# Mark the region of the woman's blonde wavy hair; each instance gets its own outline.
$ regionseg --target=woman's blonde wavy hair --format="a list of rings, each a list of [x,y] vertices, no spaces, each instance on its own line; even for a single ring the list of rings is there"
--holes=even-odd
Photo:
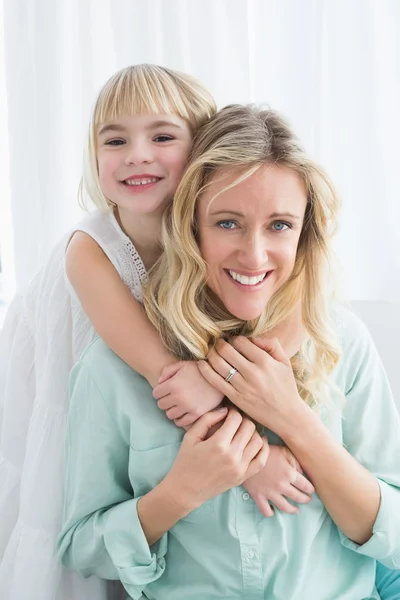
[[[82,208],[87,208],[88,202],[92,202],[101,210],[109,210],[115,205],[102,192],[98,175],[97,156],[97,137],[100,126],[123,115],[137,115],[149,113],[178,115],[187,121],[193,133],[216,112],[216,105],[212,96],[202,83],[187,74],[152,64],[141,64],[127,67],[114,74],[101,89],[93,108],[83,159],[83,175],[79,190],[79,201]]]
[[[289,317],[301,301],[303,323],[307,334],[299,353],[291,360],[300,395],[311,406],[319,405],[330,374],[339,360],[340,350],[329,321],[331,240],[335,232],[339,202],[330,181],[321,168],[308,158],[286,121],[273,110],[263,110],[250,106],[231,105],[221,110],[202,127],[195,138],[188,167],[179,186],[173,203],[166,212],[163,225],[163,240],[164,252],[150,274],[150,279],[145,289],[144,302],[148,316],[161,335],[167,347],[177,356],[184,359],[202,359],[206,357],[210,346],[220,337],[228,338],[233,335],[262,336]],[[253,174],[257,169],[271,163],[292,169],[302,178],[307,191],[307,205],[292,276],[271,298],[263,313],[254,321],[242,321],[223,310],[212,301],[207,285],[207,266],[200,253],[196,237],[196,211],[199,198],[215,175],[234,172],[239,175],[230,188]]]

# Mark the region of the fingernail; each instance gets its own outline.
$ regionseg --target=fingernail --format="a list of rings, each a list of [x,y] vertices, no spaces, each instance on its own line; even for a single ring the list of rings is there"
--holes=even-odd
[[[228,408],[226,407],[221,407],[217,409],[217,412],[224,413],[222,412],[227,412],[228,410]]]

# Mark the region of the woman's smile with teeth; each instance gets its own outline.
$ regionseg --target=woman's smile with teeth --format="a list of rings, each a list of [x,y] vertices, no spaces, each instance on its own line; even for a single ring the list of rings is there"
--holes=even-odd
[[[236,281],[242,284],[243,285],[255,285],[263,281],[266,276],[268,272],[265,272],[259,275],[255,276],[248,276],[237,273],[235,271],[229,270],[229,275]]]

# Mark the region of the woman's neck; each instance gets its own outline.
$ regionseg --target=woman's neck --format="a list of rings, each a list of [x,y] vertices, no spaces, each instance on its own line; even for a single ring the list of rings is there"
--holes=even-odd
[[[161,253],[160,237],[161,231],[161,215],[157,213],[142,215],[135,215],[117,208],[114,211],[115,216],[121,228],[130,239],[134,245],[142,260],[146,269],[149,270],[154,264],[159,257]]]
[[[268,333],[265,337],[269,338],[277,337],[287,357],[292,358],[300,349],[304,336],[305,331],[302,319],[302,306],[300,301],[295,309],[288,318],[287,320],[281,323],[271,330]]]

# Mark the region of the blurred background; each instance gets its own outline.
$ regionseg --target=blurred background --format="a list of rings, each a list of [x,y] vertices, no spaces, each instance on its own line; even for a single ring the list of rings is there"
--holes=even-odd
[[[92,103],[99,88],[114,71],[129,64],[150,62],[185,71],[201,79],[214,94],[220,107],[232,102],[265,104],[282,112],[290,120],[309,152],[324,166],[336,184],[343,202],[337,250],[342,264],[345,294],[370,328],[384,361],[400,404],[397,337],[400,332],[400,156],[400,2],[396,0],[67,0],[0,0],[0,92],[0,327],[6,306],[16,289],[23,287],[46,259],[55,243],[81,215],[76,198],[80,176],[82,148]]]

